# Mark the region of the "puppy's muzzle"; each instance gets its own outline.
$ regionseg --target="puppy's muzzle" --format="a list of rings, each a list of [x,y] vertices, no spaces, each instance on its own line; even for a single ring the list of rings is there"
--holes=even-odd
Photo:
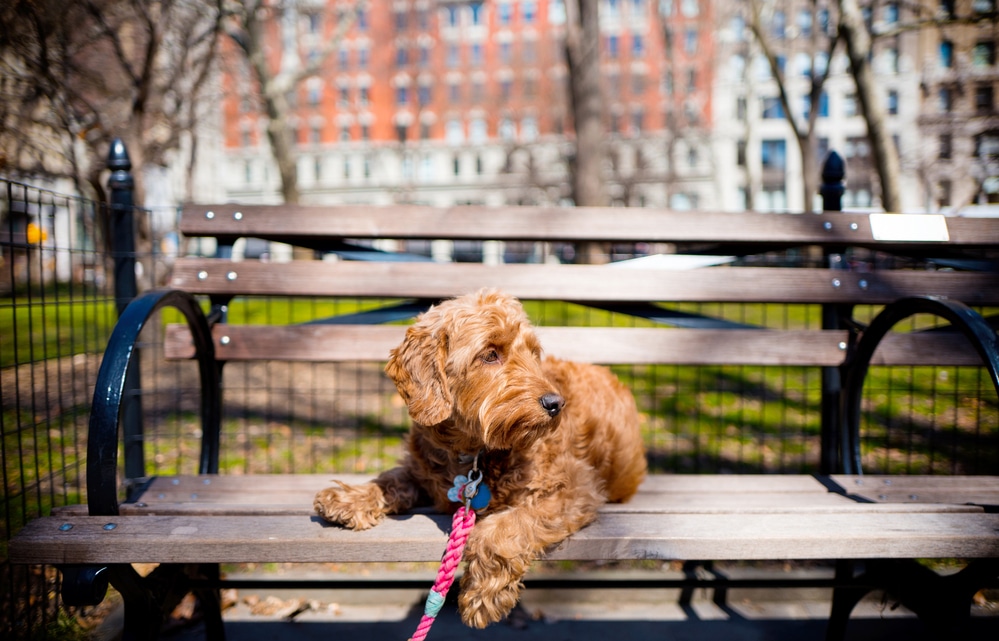
[[[540,396],[539,402],[544,410],[553,418],[561,412],[565,405],[565,401],[563,397],[556,393],[547,393],[541,397]]]

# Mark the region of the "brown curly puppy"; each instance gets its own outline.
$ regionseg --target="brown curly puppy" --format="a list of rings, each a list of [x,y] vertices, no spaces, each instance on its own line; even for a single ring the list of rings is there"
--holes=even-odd
[[[633,395],[606,368],[542,357],[540,343],[518,299],[493,290],[484,290],[433,306],[408,330],[402,344],[392,351],[386,369],[407,404],[414,423],[408,441],[408,451],[400,466],[381,474],[373,482],[357,486],[339,483],[316,494],[315,509],[328,521],[358,530],[373,527],[387,514],[403,513],[418,505],[430,505],[448,514],[459,507],[446,496],[456,476],[469,473],[472,457],[479,455],[478,466],[492,495],[470,535],[465,552],[467,567],[461,583],[460,610],[465,624],[482,628],[505,617],[517,602],[522,578],[533,560],[595,519],[600,504],[630,499],[645,476],[646,462]]]

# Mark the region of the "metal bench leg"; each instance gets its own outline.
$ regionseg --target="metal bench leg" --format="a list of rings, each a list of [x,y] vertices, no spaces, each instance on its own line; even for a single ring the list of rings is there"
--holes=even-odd
[[[843,641],[846,637],[846,633],[851,614],[856,606],[866,595],[870,590],[864,587],[850,585],[854,578],[855,570],[855,562],[846,560],[836,561],[835,574],[837,585],[834,589],[831,608],[825,636],[826,641]],[[842,581],[846,585],[839,585]]]
[[[225,641],[225,630],[222,617],[222,606],[220,589],[212,587],[205,587],[194,590],[200,606],[205,627],[205,637],[210,641]],[[220,579],[220,569],[218,565],[210,565],[206,564],[199,567],[199,574],[210,582],[217,584]]]

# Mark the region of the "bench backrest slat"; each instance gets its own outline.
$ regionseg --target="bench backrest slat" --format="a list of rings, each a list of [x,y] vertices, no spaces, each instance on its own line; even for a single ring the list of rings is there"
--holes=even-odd
[[[565,359],[606,364],[775,365],[839,366],[847,355],[843,346],[848,338],[846,330],[733,330],[585,327],[538,327],[538,332],[546,353]],[[276,360],[319,362],[367,361],[385,362],[390,350],[401,343],[406,327],[402,326],[342,325],[304,325],[274,326],[220,325],[213,330],[218,358],[229,361]],[[905,365],[928,364],[955,366],[980,364],[979,356],[962,336],[947,334],[901,335],[887,336],[873,360],[874,365]],[[181,359],[194,357],[190,335],[185,325],[170,325],[167,329],[165,348],[167,358]]]
[[[392,239],[396,238],[429,239],[717,243],[732,245],[786,244],[795,245],[931,246],[938,245],[983,246],[999,244],[999,227],[986,219],[948,217],[945,223],[949,237],[947,242],[874,240],[869,214],[834,212],[819,214],[761,214],[753,212],[676,211],[644,208],[491,207],[465,206],[446,208],[410,205],[377,206],[243,205],[187,205],[179,227],[186,236],[256,237],[287,242],[309,238]]]
[[[213,259],[191,259],[177,261],[171,286],[197,294],[301,296],[396,297],[439,299],[460,295],[486,286],[499,288],[525,300],[560,300],[587,302],[665,301],[676,302],[751,302],[885,304],[909,295],[935,295],[955,298],[971,305],[999,304],[999,280],[992,274],[937,271],[879,271],[871,274],[823,269],[746,267],[715,267],[685,271],[627,268],[616,265],[542,265],[512,264],[499,267],[481,264],[300,261],[282,263],[247,261],[235,263]]]

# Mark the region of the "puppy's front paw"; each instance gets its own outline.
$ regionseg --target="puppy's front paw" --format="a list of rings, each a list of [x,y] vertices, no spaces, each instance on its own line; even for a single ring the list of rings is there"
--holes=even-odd
[[[381,488],[372,483],[354,486],[335,480],[336,485],[320,491],[315,496],[314,505],[316,512],[327,521],[356,530],[368,529],[378,524],[386,514],[385,502]]]
[[[470,627],[484,628],[493,623],[503,620],[517,604],[522,585],[518,578],[501,572],[499,576],[490,577],[483,579],[466,572],[461,584],[461,592],[459,598],[459,610],[463,622]]]

